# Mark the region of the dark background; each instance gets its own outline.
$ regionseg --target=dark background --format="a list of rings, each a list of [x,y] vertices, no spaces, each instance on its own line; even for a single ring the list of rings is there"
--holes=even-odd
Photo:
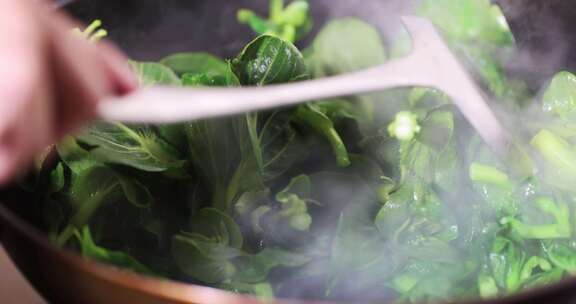
[[[224,57],[233,57],[253,35],[246,26],[239,25],[236,20],[236,9],[245,7],[254,9],[265,15],[269,0],[79,0],[70,2],[68,9],[75,16],[86,22],[96,19],[102,19],[106,28],[110,30],[110,37],[120,45],[132,58],[140,60],[156,60],[168,54],[181,51],[208,51]],[[525,79],[533,86],[538,87],[559,69],[576,70],[576,0],[495,0],[503,9],[507,17],[521,51],[509,65],[511,71]],[[398,17],[400,13],[408,13],[414,1],[408,0],[310,0],[314,17],[317,27],[331,18],[347,16],[358,16],[378,26],[386,34],[396,29],[400,25]]]
[[[66,7],[72,14],[86,22],[96,19],[101,19],[115,41],[133,58],[141,60],[156,60],[166,55],[180,51],[208,51],[224,57],[235,56],[254,35],[248,27],[237,22],[236,14],[239,8],[250,8],[263,15],[267,15],[269,0],[119,0],[79,0]],[[346,16],[358,16],[376,25],[386,32],[399,24],[398,11],[407,12],[411,2],[410,0],[310,0],[316,30],[329,19]],[[314,37],[314,32],[307,37]]]

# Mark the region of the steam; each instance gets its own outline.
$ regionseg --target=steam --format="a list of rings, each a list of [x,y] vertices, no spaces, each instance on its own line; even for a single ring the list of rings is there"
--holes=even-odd
[[[562,24],[550,15],[541,13],[544,3],[533,4],[516,1],[503,1],[502,8],[512,26],[512,30],[519,30],[522,34],[513,56],[504,52],[499,59],[504,63],[508,73],[526,81],[532,90],[539,91],[548,79],[562,67],[566,60],[569,43],[561,37],[547,34],[561,30]],[[388,43],[406,35],[401,25],[400,16],[413,13],[417,1],[367,1],[359,4],[357,0],[334,1],[330,0],[318,0],[320,10],[326,12],[325,19],[333,19],[354,16],[365,20],[379,28]],[[474,222],[475,210],[472,202],[477,200],[476,194],[471,189],[464,189],[456,193],[448,193],[439,199],[452,211],[444,215],[445,221],[455,223],[450,227],[462,237],[471,240],[487,232],[479,224]],[[321,282],[327,278],[320,276],[303,279],[301,273],[321,273],[324,269],[314,269],[305,267],[294,274],[285,275],[275,279],[280,282],[279,296],[293,298],[317,298],[327,295],[317,292],[325,287]],[[362,299],[367,300],[376,299],[383,300],[391,297],[393,292],[382,285],[375,289],[363,285],[366,278],[354,273],[354,269],[350,269],[344,284],[329,294],[329,298],[349,300]],[[346,206],[334,207],[341,212],[347,212],[351,208],[365,208],[367,212],[373,212],[374,206],[366,203],[374,199],[372,191],[353,184],[335,183],[328,188],[315,188],[324,196],[346,196],[346,193],[353,192],[355,197]],[[316,242],[309,245],[307,250],[311,255],[321,252],[330,257],[334,252],[333,241],[335,223],[317,222],[313,225],[324,227],[316,237]],[[541,104],[534,100],[526,102],[526,107],[517,109],[514,113],[506,112],[498,105],[503,100],[494,100],[492,104],[503,121],[512,122],[508,124],[512,129],[514,123],[523,123],[519,119],[530,116],[541,111]],[[367,276],[371,278],[379,277],[384,281],[391,278],[386,276],[393,264],[389,259],[392,253],[388,252],[390,240],[380,246],[381,253],[385,258],[370,267],[374,268]],[[470,258],[465,256],[455,256],[453,262],[463,262]],[[466,178],[469,169],[461,167],[460,177]],[[358,234],[358,247],[362,249],[362,236]],[[537,23],[525,16],[530,16],[540,19]],[[543,43],[538,47],[534,47],[534,43]],[[324,267],[336,267],[339,265],[327,265]],[[321,200],[329,204],[330,200]],[[396,113],[389,113],[389,117]],[[367,234],[372,232],[366,229]]]

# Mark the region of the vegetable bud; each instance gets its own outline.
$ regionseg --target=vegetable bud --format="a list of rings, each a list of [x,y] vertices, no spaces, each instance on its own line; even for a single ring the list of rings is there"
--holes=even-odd
[[[413,139],[416,134],[420,132],[421,128],[418,122],[418,117],[416,114],[406,111],[402,111],[397,114],[395,120],[389,125],[388,130],[390,136],[394,137],[401,141],[408,141]]]

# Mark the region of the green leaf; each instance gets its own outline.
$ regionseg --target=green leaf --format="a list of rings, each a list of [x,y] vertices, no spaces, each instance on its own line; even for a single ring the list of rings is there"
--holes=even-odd
[[[125,269],[131,270],[138,273],[150,275],[154,273],[147,267],[131,256],[126,253],[118,251],[113,251],[97,245],[93,240],[90,230],[88,226],[84,226],[81,230],[81,232],[76,231],[75,235],[81,247],[82,255],[86,258]]]
[[[491,90],[498,96],[504,96],[511,85],[504,75],[502,64],[495,59],[502,58],[505,50],[511,48],[514,43],[514,39],[503,14],[498,6],[493,4],[488,0],[438,0],[424,0],[420,5],[420,15],[429,19],[441,29],[450,44],[462,60],[470,62],[472,66],[487,83]]]
[[[191,231],[201,235],[210,239],[218,240],[220,242],[230,247],[240,249],[242,248],[243,241],[243,237],[238,226],[231,217],[219,210],[214,208],[204,208],[196,213],[190,220]]]
[[[68,224],[61,232],[55,242],[62,247],[73,235],[74,231],[86,225],[99,208],[105,203],[112,203],[121,198],[121,194],[119,182],[116,173],[109,168],[100,166],[98,167],[93,167],[83,172],[79,176],[77,180],[72,186],[71,193],[71,202],[76,210],[74,214],[69,220]]]
[[[532,138],[531,145],[543,157],[543,163],[539,166],[545,181],[550,184],[567,191],[575,191],[573,186],[576,182],[576,156],[573,152],[572,147],[565,140],[545,128]]]
[[[272,301],[275,299],[273,287],[268,283],[260,283],[254,285],[254,292],[255,296],[261,300],[266,301]]]
[[[227,86],[227,81],[225,77],[219,75],[215,76],[211,76],[206,73],[186,73],[182,75],[182,85],[185,86],[195,87],[212,86]]]
[[[281,203],[282,209],[278,214],[280,217],[287,218],[291,227],[296,230],[301,231],[308,231],[312,222],[312,217],[309,215],[306,200],[310,198],[311,192],[311,182],[309,177],[305,175],[300,175],[292,179],[286,188],[276,194],[276,200]]]
[[[311,182],[309,177],[305,175],[299,175],[301,176],[294,177],[286,187],[281,191],[276,194],[276,199],[281,202],[285,202],[290,199],[291,195],[297,195],[297,196],[305,199],[310,197],[311,193]]]
[[[312,66],[309,67],[315,77],[321,77],[351,72],[376,66],[382,64],[386,61],[386,53],[383,41],[377,29],[369,24],[359,19],[353,18],[345,18],[329,22],[319,33],[312,44],[313,54]]]
[[[240,268],[234,279],[242,282],[253,283],[263,282],[268,276],[269,272],[274,268],[281,266],[286,267],[299,267],[304,265],[309,262],[310,262],[311,258],[303,255],[294,253],[281,249],[265,248],[265,249],[256,254],[249,257],[248,259]]]
[[[79,136],[79,140],[96,147],[90,151],[91,157],[101,162],[120,164],[133,167],[144,171],[155,172],[159,172],[164,171],[170,168],[180,167],[184,164],[179,158],[179,154],[176,150],[163,140],[157,136],[155,132],[149,127],[140,127],[132,128],[119,123],[112,124],[100,122],[93,125]]]
[[[52,186],[52,190],[53,192],[57,192],[63,189],[65,185],[66,179],[65,177],[64,166],[59,162],[56,167],[51,173],[50,171],[50,178]]]
[[[161,60],[160,63],[169,68],[176,74],[181,75],[188,73],[193,74],[205,74],[211,77],[219,75],[225,75],[227,68],[227,63],[221,59],[211,54],[199,52],[201,53],[179,53],[173,54]]]
[[[191,277],[209,284],[214,284],[232,278],[237,271],[235,266],[231,260],[241,255],[241,253],[238,249],[228,247],[224,244],[194,235],[175,235],[172,240],[172,246],[171,250],[173,258],[181,271]]]
[[[558,282],[562,280],[564,276],[564,270],[556,268],[545,272],[539,273],[533,276],[524,284],[524,288],[527,289],[540,287],[550,285]]]
[[[271,192],[268,189],[264,190],[248,191],[241,195],[235,203],[235,210],[239,215],[244,216],[251,212],[259,206],[266,202],[270,193]]]
[[[278,110],[269,113],[247,114],[233,121],[236,136],[240,147],[241,159],[228,185],[226,192],[226,199],[227,205],[244,192],[265,189],[264,183],[270,182],[280,177],[288,170],[307,156],[306,144],[302,142],[302,138],[296,132],[291,124],[291,112]]]
[[[470,165],[469,172],[469,176],[474,185],[472,185],[479,195],[483,197],[488,206],[489,206],[499,214],[514,215],[518,212],[518,202],[513,197],[513,185],[507,174],[495,167],[474,162]]]
[[[332,121],[323,113],[322,113],[318,107],[312,104],[307,104],[298,107],[295,113],[295,120],[312,128],[316,132],[323,136],[330,144],[338,165],[342,167],[346,167],[350,165],[350,161],[347,149],[341,137],[336,130]]]
[[[74,230],[82,227],[88,224],[97,212],[106,204],[113,204],[118,201],[125,198],[129,203],[138,208],[149,208],[154,200],[150,192],[145,186],[135,179],[131,177],[117,172],[105,166],[95,166],[81,172],[73,182],[69,193],[70,199],[70,203],[74,211],[68,222],[66,227],[61,231],[56,241],[58,245],[64,245],[73,234]]]
[[[502,237],[498,237],[494,242],[489,257],[490,263],[493,273],[494,278],[500,287],[505,289],[508,293],[512,293],[516,291],[520,288],[522,282],[521,278],[522,272],[522,267],[526,260],[526,252],[521,249],[518,245],[511,241]]]
[[[417,137],[418,140],[438,152],[446,152],[447,148],[449,148],[453,138],[455,126],[454,115],[451,111],[442,109],[437,109],[429,112],[428,114],[422,122],[422,131]]]
[[[311,74],[316,78],[336,75],[361,70],[380,65],[386,62],[387,58],[383,40],[377,28],[357,18],[344,18],[331,21],[324,26],[316,37],[307,53],[306,63]],[[379,93],[347,98],[355,102],[354,106],[357,110],[358,122],[364,130],[370,127],[375,115],[375,102],[382,102],[384,93]],[[383,111],[390,111],[388,107]]]
[[[424,261],[419,261],[408,264],[404,269],[402,273],[394,278],[389,285],[401,294],[400,299],[414,303],[421,301],[431,302],[446,301],[450,299],[452,295],[460,297],[465,296],[460,287],[468,274],[473,271],[473,264],[467,263],[456,263],[452,265],[448,264],[432,263]]]
[[[420,10],[421,14],[429,18],[451,38],[461,42],[475,42],[494,43],[500,45],[508,45],[513,42],[513,37],[504,17],[499,7],[493,4],[488,0],[426,0],[421,3]]]
[[[555,266],[571,274],[572,275],[576,274],[576,250],[564,244],[558,242],[550,241],[544,241],[542,245],[551,263]]]
[[[481,273],[478,277],[478,288],[480,296],[484,299],[489,299],[498,296],[499,291],[495,281],[493,277],[486,273]]]
[[[522,269],[521,276],[522,281],[530,280],[533,275],[539,271],[548,271],[552,269],[551,263],[547,260],[541,257],[537,256],[532,256],[524,265]]]
[[[576,107],[576,77],[571,72],[563,71],[556,74],[550,82],[542,98],[542,106],[544,111],[552,113],[564,118],[570,115]]]
[[[88,169],[99,164],[96,160],[93,159],[88,151],[78,145],[77,140],[70,136],[68,136],[63,138],[61,142],[56,146],[56,148],[60,157],[67,167],[71,169],[73,173],[77,174],[81,174],[83,171]]]
[[[375,219],[375,223],[380,232],[386,235],[390,235],[400,227],[401,227],[408,217],[409,213],[409,204],[414,196],[413,188],[405,184],[397,190],[389,195],[389,199],[384,204],[377,214]]]
[[[352,284],[359,274],[366,273],[369,280],[384,278],[394,269],[382,266],[388,263],[379,264],[382,259],[385,248],[379,240],[379,232],[373,221],[373,210],[376,200],[368,186],[360,182],[345,184],[349,191],[353,192],[351,200],[338,215],[338,221],[334,237],[331,242],[331,249],[329,271],[329,283],[328,292],[333,292],[334,289],[347,284]],[[373,274],[378,264],[382,267]],[[331,204],[336,202],[325,202]]]
[[[255,153],[256,162],[261,163],[260,167],[264,181],[271,181],[279,177],[295,166],[299,162],[303,161],[309,154],[308,147],[301,135],[297,132],[292,124],[292,113],[289,111],[284,111],[278,110],[266,115],[262,113],[252,116],[247,123],[250,135],[250,142],[253,148],[252,152]],[[254,120],[255,116],[258,120],[257,124]]]
[[[129,202],[135,206],[141,208],[147,208],[151,206],[154,200],[154,199],[148,188],[141,183],[137,180],[128,176],[121,174],[116,174],[117,177],[123,192]]]
[[[242,85],[255,85],[260,86],[264,85],[294,81],[304,79],[308,77],[302,55],[295,46],[288,42],[273,36],[264,35],[257,38],[246,46],[240,54],[232,62],[232,68]]]
[[[409,257],[426,262],[443,263],[448,264],[457,263],[461,258],[456,248],[452,247],[448,242],[432,237],[427,237],[427,240],[421,240],[419,244],[409,246],[410,248],[409,252],[407,253]]]
[[[512,218],[505,218],[500,221],[503,223],[509,223],[513,230],[523,238],[528,239],[539,239],[543,240],[548,239],[567,238],[571,237],[570,211],[568,205],[564,202],[560,200],[556,201],[550,198],[544,197],[540,197],[536,199],[535,203],[540,212],[539,211],[535,220],[541,220],[544,214],[552,215],[553,223],[535,224],[530,223],[530,220],[525,215],[522,221]]]
[[[240,195],[244,192],[239,189],[237,184],[243,180],[237,180],[243,177],[238,174],[234,180],[236,172],[242,172],[238,170],[242,160],[241,149],[241,145],[246,143],[238,139],[237,126],[239,121],[244,116],[234,119],[215,119],[192,122],[185,125],[185,129],[188,149],[188,158],[192,162],[195,171],[202,179],[205,184],[213,194],[212,202],[213,206],[221,210],[228,210],[236,195]]]
[[[144,87],[148,86],[157,85],[174,85],[176,86],[181,85],[180,79],[178,77],[171,69],[161,64],[152,62],[142,62],[130,61],[130,65],[137,77],[139,84]]]

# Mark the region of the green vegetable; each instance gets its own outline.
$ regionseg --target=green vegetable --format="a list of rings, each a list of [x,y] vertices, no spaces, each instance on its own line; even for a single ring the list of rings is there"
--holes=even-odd
[[[564,140],[547,129],[543,129],[532,139],[531,144],[534,148],[543,158],[541,168],[544,180],[561,188],[568,191],[574,191],[573,185],[573,181],[576,181],[576,155],[573,154],[569,143]]]
[[[111,124],[105,123],[97,123],[92,126],[85,132],[79,136],[79,140],[95,147],[89,151],[92,158],[102,162],[123,164],[135,167],[141,170],[153,172],[164,171],[170,168],[182,166],[183,162],[179,158],[179,152],[164,141],[149,127],[145,126],[136,128],[132,128],[120,123]]]
[[[546,112],[551,112],[562,117],[566,117],[573,111],[576,106],[576,100],[574,96],[576,96],[576,76],[569,72],[565,71],[556,74],[550,83],[544,94],[542,102],[543,110]]]
[[[208,53],[179,53],[168,56],[159,62],[178,75],[181,75],[187,73],[204,73],[210,76],[222,75],[226,73],[227,65],[223,60]]]
[[[31,206],[53,243],[79,251],[86,258],[140,273],[252,295],[266,301],[282,296],[358,302],[388,300],[400,303],[452,302],[472,298],[497,298],[558,281],[576,273],[576,246],[573,240],[576,223],[576,123],[572,114],[576,97],[574,77],[568,70],[559,73],[550,81],[541,98],[529,95],[523,82],[504,74],[501,61],[514,47],[514,40],[499,9],[487,0],[423,0],[418,10],[439,26],[453,50],[487,88],[487,95],[506,102],[499,105],[513,141],[508,158],[499,158],[482,141],[444,94],[432,88],[415,87],[328,100],[312,100],[308,104],[215,119],[160,126],[97,122],[75,136],[69,136],[39,157],[35,170],[21,183],[34,200]],[[206,53],[177,53],[156,62],[130,62],[141,86],[162,85],[197,87],[263,86],[332,76],[377,66],[408,51],[408,41],[385,39],[375,27],[354,17],[329,21],[301,54],[296,46],[312,27],[308,1],[271,0],[268,18],[249,10],[240,10],[237,17],[259,35],[229,61]],[[79,34],[86,38],[98,40],[98,21]],[[513,114],[524,107],[529,108],[518,122]]]
[[[488,85],[493,93],[499,96],[504,96],[510,80],[506,79],[500,59],[505,50],[513,46],[514,39],[504,16],[499,7],[493,4],[488,0],[465,0],[461,1],[455,0],[424,0],[420,7],[421,14],[431,19],[442,31],[461,59],[471,62],[473,67]]]
[[[282,204],[282,209],[279,213],[280,217],[288,218],[289,223],[292,228],[301,231],[308,231],[312,222],[312,218],[308,213],[306,199],[310,197],[311,186],[309,178],[303,175],[294,178],[286,188],[280,192],[276,194],[276,200]]]
[[[79,36],[88,40],[93,43],[96,43],[107,36],[108,32],[106,30],[99,28],[103,25],[102,24],[101,20],[95,20],[87,27],[83,30],[76,28],[73,30],[74,34],[79,35]]]
[[[185,274],[191,277],[210,284],[214,284],[231,278],[236,272],[236,268],[231,260],[241,255],[241,253],[238,249],[227,247],[226,245],[215,240],[210,239],[203,236],[195,235],[176,235],[173,237],[171,250],[176,263],[181,271]]]
[[[131,61],[130,64],[141,86],[162,85],[180,85],[181,82],[177,75],[169,68],[161,64],[152,62],[137,62]]]
[[[244,48],[240,55],[232,61],[232,67],[234,72],[243,85],[255,85],[259,86],[269,84],[298,80],[302,80],[308,77],[302,55],[295,46],[279,38],[271,36],[261,36]]]
[[[415,135],[420,132],[421,128],[418,123],[417,116],[409,112],[401,112],[396,115],[396,119],[389,125],[388,130],[390,136],[402,141],[408,141],[414,138]]]
[[[264,19],[251,10],[245,9],[238,10],[237,18],[240,23],[247,24],[255,32],[260,35],[273,35],[281,38],[287,41],[293,42],[305,36],[311,29],[312,25],[312,21],[309,15],[309,5],[307,0],[295,0],[286,6],[284,6],[284,0],[271,0],[270,9],[270,14],[268,19]]]
[[[349,155],[346,147],[340,136],[336,130],[333,123],[326,115],[321,112],[319,108],[311,104],[298,107],[295,114],[296,120],[301,122],[301,123],[309,126],[328,140],[336,157],[338,165],[344,167],[350,165]]]
[[[153,273],[145,266],[132,257],[122,252],[111,251],[99,246],[94,243],[89,227],[85,226],[81,231],[76,231],[75,234],[81,246],[81,250],[84,257],[90,259],[133,271],[144,274],[153,275]]]
[[[372,67],[386,62],[386,51],[380,33],[372,26],[364,22],[354,18],[349,18],[330,22],[322,29],[314,41],[311,47],[312,55],[309,66],[315,77],[321,77],[355,71]]]

